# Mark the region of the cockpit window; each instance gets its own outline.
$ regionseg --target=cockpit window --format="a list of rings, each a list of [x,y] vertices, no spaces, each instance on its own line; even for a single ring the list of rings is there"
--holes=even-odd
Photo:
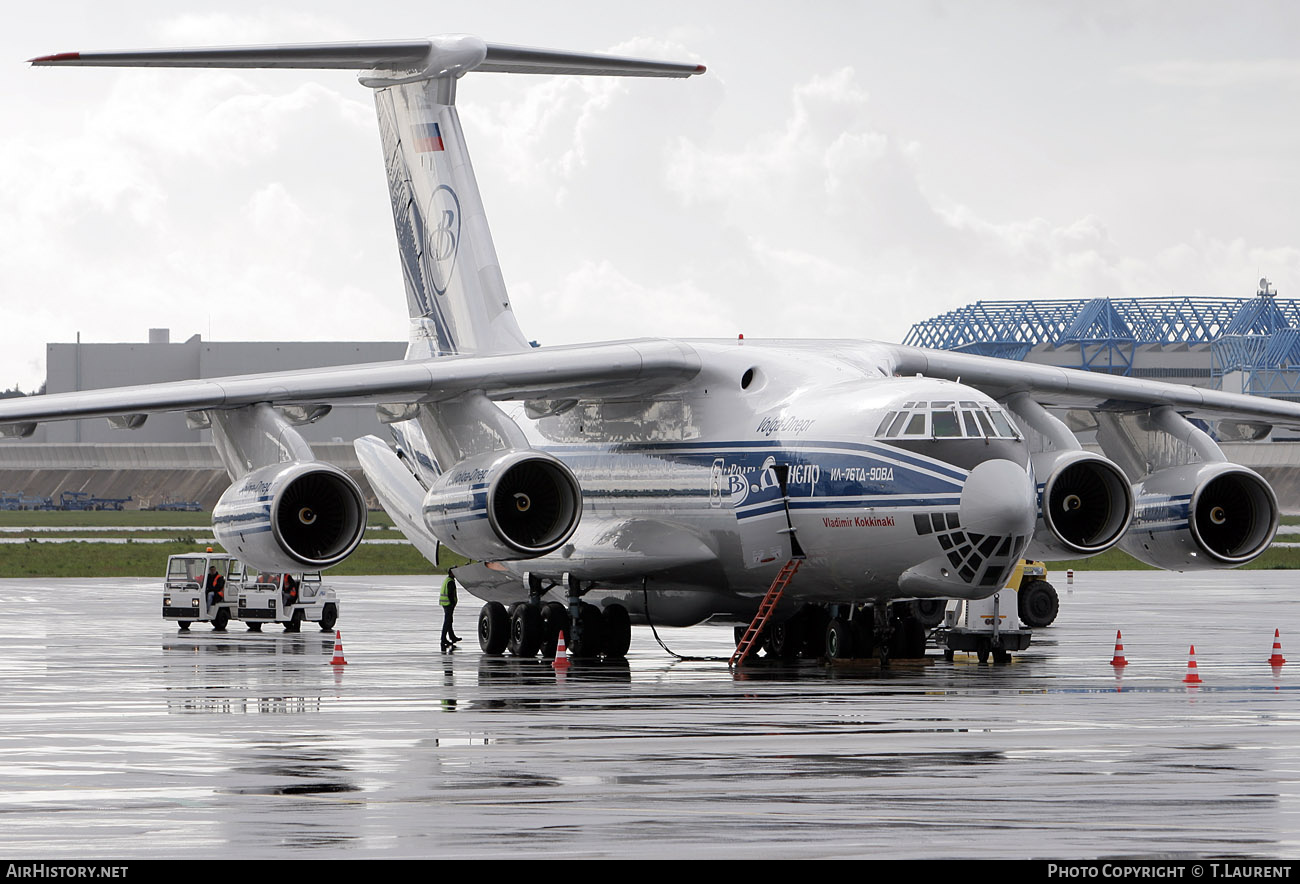
[[[999,409],[990,409],[990,416],[999,435],[1010,438],[1015,438],[1017,435],[1004,413]]]
[[[921,401],[906,402],[898,411],[889,411],[879,424],[876,434],[877,438],[912,437],[986,439],[994,438],[1020,439],[1020,434],[1006,413],[994,403],[984,404],[972,401],[939,400],[931,402]]]
[[[958,424],[957,414],[951,410],[936,410],[931,413],[932,423],[932,436],[937,437],[959,437],[963,434]]]

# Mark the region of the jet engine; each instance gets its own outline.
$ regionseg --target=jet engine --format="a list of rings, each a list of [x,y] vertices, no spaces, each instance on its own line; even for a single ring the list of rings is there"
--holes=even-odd
[[[1135,487],[1137,505],[1132,525],[1119,546],[1144,563],[1171,570],[1199,570],[1231,567],[1249,562],[1269,547],[1279,522],[1275,492],[1263,478],[1249,469],[1225,462],[1188,464],[1153,473]]]
[[[576,529],[582,513],[581,487],[569,468],[553,456],[528,449],[515,449],[472,456],[444,472],[431,487],[422,505],[425,523],[434,536],[457,553],[473,559],[493,561],[535,558],[553,552],[566,542]]]
[[[1128,479],[1118,466],[1105,458],[1081,449],[1042,452],[1033,456],[1034,475],[1042,483],[1039,520],[1026,558],[1049,559],[1084,557],[1101,553],[1121,540],[1133,514],[1134,506],[1132,490]]]
[[[216,541],[246,563],[263,571],[290,571],[317,570],[337,564],[353,552],[363,537],[367,520],[365,501],[356,482],[342,470],[325,462],[303,461],[269,465],[243,476],[223,494],[213,512],[213,525]]]

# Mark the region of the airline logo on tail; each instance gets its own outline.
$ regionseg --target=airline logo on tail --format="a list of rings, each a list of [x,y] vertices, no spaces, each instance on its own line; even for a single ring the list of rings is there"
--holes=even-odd
[[[434,192],[427,214],[430,226],[427,255],[433,262],[428,268],[428,277],[436,293],[441,296],[446,293],[453,271],[460,238],[460,209],[459,200],[452,188],[441,184]]]

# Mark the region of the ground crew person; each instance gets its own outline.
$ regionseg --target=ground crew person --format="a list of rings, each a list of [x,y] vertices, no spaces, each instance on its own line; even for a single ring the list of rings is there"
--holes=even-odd
[[[290,574],[286,573],[282,575],[282,603],[285,610],[298,602],[298,583]]]
[[[454,578],[449,572],[441,589],[440,601],[444,614],[444,619],[441,636],[441,649],[444,653],[451,648],[454,643],[459,642],[460,638],[454,635],[453,622],[453,614],[457,601],[456,583]]]
[[[206,598],[209,609],[213,608],[224,599],[224,592],[225,580],[215,566],[210,566],[205,582]]]

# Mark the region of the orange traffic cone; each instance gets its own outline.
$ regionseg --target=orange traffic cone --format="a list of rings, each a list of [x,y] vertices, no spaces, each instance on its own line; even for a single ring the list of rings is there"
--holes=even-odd
[[[565,642],[565,635],[562,629],[558,636],[558,641],[553,664],[553,668],[558,669],[567,669],[570,663]]]
[[[1281,666],[1286,662],[1285,658],[1281,655],[1280,640],[1280,631],[1275,628],[1275,636],[1273,646],[1272,655],[1267,662],[1272,666]]]
[[[334,648],[334,655],[330,665],[346,665],[347,663],[344,657],[341,639],[341,630],[336,630],[336,640]]]
[[[1189,646],[1189,653],[1188,670],[1183,682],[1189,684],[1200,684],[1203,680],[1198,676],[1194,645]]]
[[[1117,629],[1117,635],[1114,654],[1110,664],[1114,667],[1123,667],[1128,665],[1128,662],[1124,656],[1124,649],[1123,649],[1121,632]]]

